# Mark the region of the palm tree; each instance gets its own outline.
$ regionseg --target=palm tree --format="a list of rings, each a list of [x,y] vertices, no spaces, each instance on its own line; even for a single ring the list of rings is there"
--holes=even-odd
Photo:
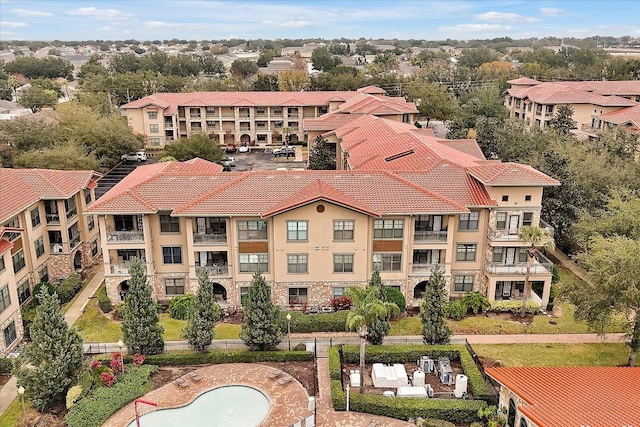
[[[360,340],[360,393],[364,392],[365,347],[369,331],[369,325],[380,319],[386,319],[391,315],[400,311],[398,307],[395,303],[383,302],[380,297],[380,290],[376,287],[363,288],[353,287],[344,292],[352,298],[354,307],[347,315],[346,326],[348,330],[354,330],[358,333]]]
[[[543,229],[537,226],[523,226],[518,235],[520,239],[531,244],[527,249],[527,259],[524,294],[523,294],[521,310],[520,314],[523,319],[526,315],[526,303],[531,294],[530,272],[534,259],[538,256],[539,252],[538,247],[542,247],[551,250],[555,247],[552,237],[546,229]]]

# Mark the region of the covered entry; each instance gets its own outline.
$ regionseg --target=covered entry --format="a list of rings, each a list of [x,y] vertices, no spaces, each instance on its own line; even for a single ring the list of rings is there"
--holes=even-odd
[[[420,301],[425,298],[426,294],[426,286],[428,282],[426,281],[422,281],[417,284],[414,288],[413,295],[413,303],[414,307],[418,306]]]
[[[129,280],[123,280],[118,286],[118,294],[120,298],[120,301],[124,301],[124,300],[129,289]]]
[[[227,292],[224,286],[218,283],[213,283],[214,301],[220,305],[222,306],[226,306],[227,300]]]

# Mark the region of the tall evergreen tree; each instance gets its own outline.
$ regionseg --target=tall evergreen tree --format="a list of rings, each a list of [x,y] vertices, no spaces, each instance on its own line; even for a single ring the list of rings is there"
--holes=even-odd
[[[326,140],[320,135],[318,135],[315,140],[315,144],[309,152],[309,162],[308,169],[313,170],[336,170],[336,156]]]
[[[256,272],[253,277],[246,299],[244,306],[244,321],[241,327],[240,336],[247,346],[254,350],[265,351],[276,347],[281,341],[283,336],[278,315],[279,310],[271,300],[271,289],[260,272]]]
[[[567,104],[557,106],[557,111],[553,118],[549,120],[549,126],[557,132],[564,135],[569,135],[571,129],[576,129],[577,123],[573,118],[574,110],[572,106]]]
[[[221,310],[219,306],[214,300],[214,288],[207,271],[203,269],[200,273],[198,277],[199,286],[194,300],[189,312],[187,324],[182,333],[184,338],[188,341],[191,347],[198,352],[206,352],[215,335],[214,327],[216,321],[220,318]]]
[[[139,259],[134,259],[129,270],[131,275],[129,282],[129,290],[125,299],[125,312],[121,326],[124,342],[128,349],[129,353],[134,354],[138,353],[147,355],[161,353],[164,348],[163,333],[164,329],[159,323],[159,317],[156,305],[152,297],[152,288],[148,283],[144,267]]]
[[[40,411],[52,403],[64,399],[68,388],[74,381],[82,365],[83,351],[83,341],[75,329],[69,328],[60,309],[60,304],[57,294],[50,295],[46,287],[42,287],[41,291],[36,296],[40,303],[37,309],[35,318],[30,328],[30,334],[32,342],[24,347],[16,363],[14,373],[18,379],[18,384],[24,385],[26,396]]]
[[[389,317],[381,317],[374,320],[369,327],[367,340],[370,344],[377,345],[382,344],[384,337],[390,332],[390,326]],[[385,287],[383,283],[378,270],[374,270],[368,283],[368,287],[374,288],[378,289],[379,298],[383,303],[388,302]]]
[[[451,331],[445,320],[445,311],[444,306],[446,298],[446,282],[443,275],[443,269],[438,265],[432,272],[426,287],[426,294],[424,299],[420,304],[421,331],[425,344],[429,345],[438,344],[447,344],[451,335]]]

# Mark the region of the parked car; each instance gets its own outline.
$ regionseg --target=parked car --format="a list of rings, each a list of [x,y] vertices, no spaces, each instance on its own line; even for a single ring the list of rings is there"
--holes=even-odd
[[[246,153],[250,152],[250,147],[246,145],[242,145],[238,148],[237,152],[240,153]]]
[[[222,160],[222,165],[226,167],[234,167],[236,166],[235,159],[234,157],[230,156],[224,156]]]
[[[227,153],[235,153],[237,150],[237,146],[236,148],[235,144],[230,143],[228,144],[227,144],[224,151]]]
[[[139,151],[141,152],[139,152],[124,154],[121,156],[121,160],[124,161],[135,161],[140,162],[145,161],[147,160],[147,156],[145,152]]]
[[[273,150],[273,155],[276,157],[295,157],[295,146],[284,146]]]

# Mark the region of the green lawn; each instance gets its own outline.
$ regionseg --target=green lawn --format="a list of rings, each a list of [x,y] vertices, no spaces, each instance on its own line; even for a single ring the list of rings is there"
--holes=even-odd
[[[514,367],[519,366],[613,366],[626,364],[629,350],[628,345],[620,343],[609,343],[605,344],[595,343],[587,344],[511,344],[489,345],[473,345],[474,349],[478,355],[498,361],[504,366]]]
[[[9,405],[5,411],[0,416],[0,427],[13,427],[17,425],[22,417],[22,407],[20,399],[16,397]],[[26,412],[30,415],[36,414],[35,410],[31,409],[32,405],[29,401],[25,399],[25,406]],[[33,415],[28,417],[31,419],[34,419]]]
[[[216,325],[215,330],[215,339],[238,339],[241,325],[237,324],[220,323]]]

